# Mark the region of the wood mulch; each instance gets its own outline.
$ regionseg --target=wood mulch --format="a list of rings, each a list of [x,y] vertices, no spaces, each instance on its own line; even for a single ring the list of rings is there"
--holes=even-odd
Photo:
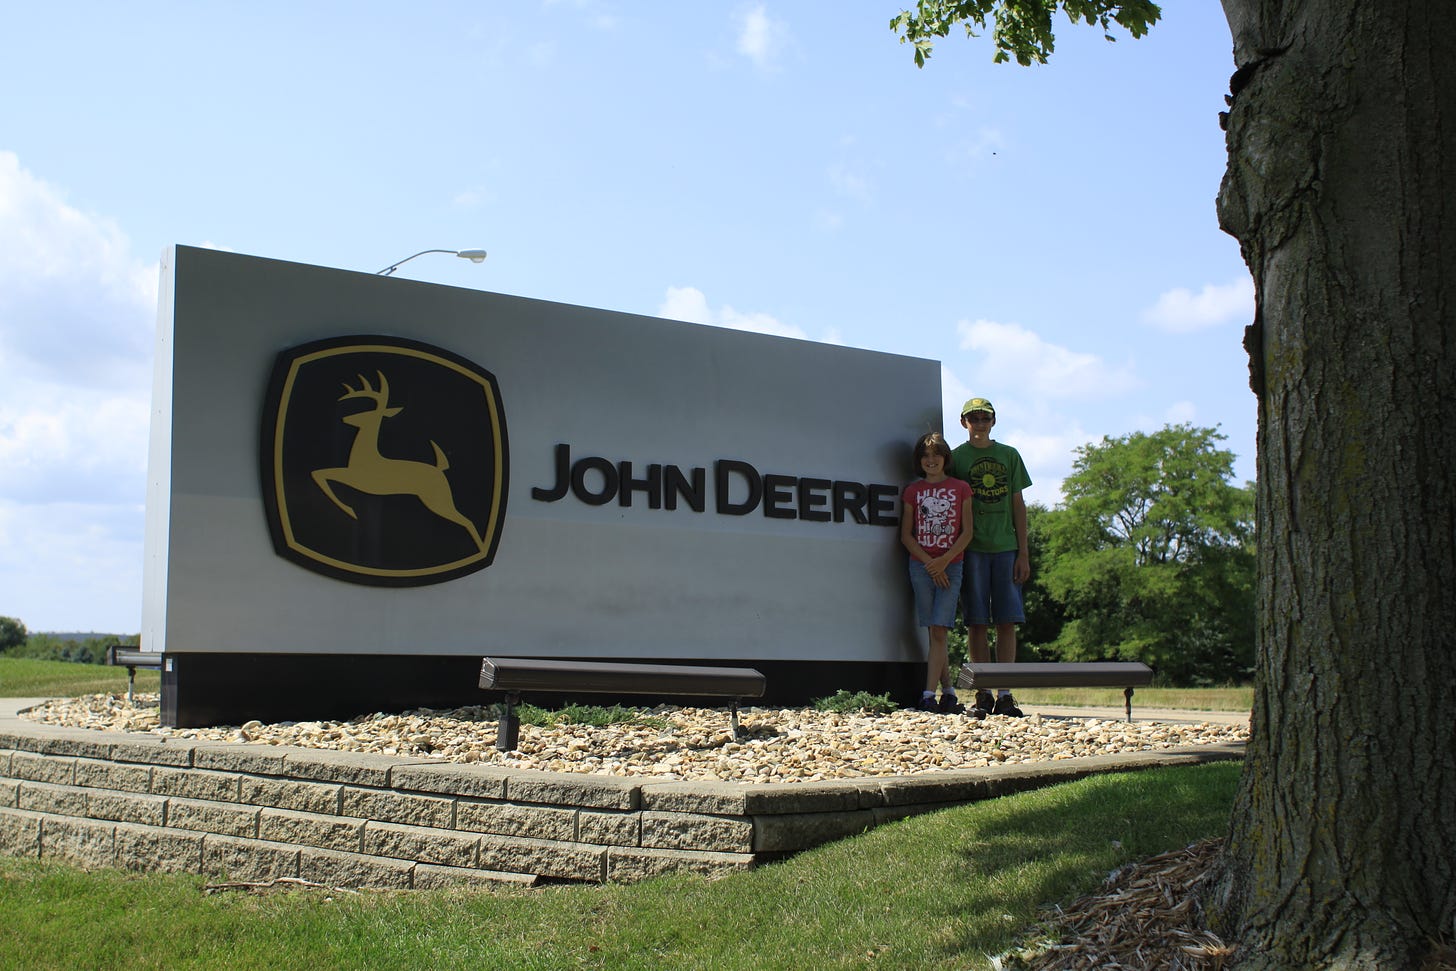
[[[1054,910],[1028,935],[1020,949],[992,960],[997,969],[1024,971],[1216,971],[1233,967],[1238,944],[1230,944],[1208,929],[1200,902],[1206,882],[1213,878],[1224,839],[1213,838],[1119,868],[1108,876],[1100,890]],[[1456,945],[1440,941],[1426,957],[1420,971],[1456,971]]]
[[[1202,885],[1212,874],[1224,839],[1215,837],[1117,869],[1106,879],[1101,889],[1051,913],[1018,951],[997,958],[999,968],[1029,971],[1104,971],[1160,969],[1167,971],[1219,971],[1229,966],[1235,949],[1206,928],[1199,902]]]

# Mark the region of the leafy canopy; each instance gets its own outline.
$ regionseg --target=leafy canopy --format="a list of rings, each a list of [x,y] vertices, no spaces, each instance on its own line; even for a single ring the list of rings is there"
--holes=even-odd
[[[918,0],[915,12],[903,11],[891,20],[891,29],[901,34],[900,42],[914,44],[916,65],[921,68],[930,56],[934,39],[947,36],[952,27],[962,23],[968,36],[974,37],[985,30],[989,19],[993,25],[993,38],[996,48],[995,63],[1003,63],[1014,57],[1019,64],[1045,63],[1054,49],[1052,14],[1060,7],[1072,22],[1100,26],[1107,41],[1116,41],[1110,30],[1114,22],[1135,38],[1142,37],[1161,16],[1161,7],[1149,0]]]
[[[1140,432],[1079,447],[1072,474],[1062,483],[1069,526],[1080,534],[1077,546],[1090,550],[1118,547],[1129,549],[1135,565],[1189,563],[1215,549],[1242,546],[1252,535],[1252,499],[1247,490],[1231,486],[1234,454],[1215,445],[1227,437],[1215,430],[1184,425],[1169,426],[1150,434]]]
[[[1216,430],[1176,424],[1150,434],[1140,432],[1080,447],[1071,475],[1063,482],[1064,504],[1038,518],[1047,548],[1040,580],[1048,598],[1061,608],[1063,625],[1048,649],[1068,661],[1114,657],[1149,662],[1165,679],[1181,684],[1235,680],[1247,677],[1252,661],[1254,604],[1253,489],[1232,484],[1234,454],[1217,446],[1225,437]]]

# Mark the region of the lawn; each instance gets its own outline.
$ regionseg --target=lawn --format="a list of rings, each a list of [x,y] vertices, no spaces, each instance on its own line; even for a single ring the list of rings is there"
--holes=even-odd
[[[1090,892],[1113,868],[1225,831],[1239,766],[1220,763],[1097,777],[893,823],[755,870],[713,880],[679,875],[630,886],[552,886],[529,891],[469,889],[362,893],[317,889],[207,893],[203,877],[79,870],[62,865],[0,857],[0,969],[164,967],[209,969],[296,968],[734,969],[896,967],[984,968],[1034,922],[1040,908]],[[23,697],[125,691],[126,669],[0,658],[0,696]],[[1247,711],[1247,689],[1144,689],[1136,695],[1139,705]],[[1121,691],[1035,693],[1046,704],[1121,704]],[[137,689],[157,691],[157,673],[141,671]]]
[[[1248,712],[1252,709],[1253,690],[1251,685],[1197,688],[1142,687],[1135,689],[1133,701],[1135,710],[1152,709],[1179,709],[1199,711],[1223,711]],[[1085,707],[1124,707],[1123,688],[1050,688],[1018,690],[1014,693],[1019,702],[1056,706]]]
[[[127,671],[125,667],[83,664],[16,658],[0,656],[0,697],[72,697],[84,694],[105,692],[124,693],[127,687]],[[137,670],[136,691],[155,692],[159,690],[160,676],[156,670]]]
[[[896,822],[752,871],[715,879],[679,875],[628,886],[556,886],[533,890],[458,890],[356,893],[301,888],[256,895],[235,891],[208,894],[200,877],[94,871],[0,857],[0,968],[50,968],[349,969],[487,968],[734,969],[905,967],[985,968],[1034,921],[1040,908],[1093,890],[1112,868],[1225,831],[1239,766],[1216,764],[1102,776]]]

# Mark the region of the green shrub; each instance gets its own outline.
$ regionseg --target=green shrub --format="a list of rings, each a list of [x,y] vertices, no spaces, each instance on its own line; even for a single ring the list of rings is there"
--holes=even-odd
[[[898,709],[899,705],[892,701],[888,693],[876,695],[863,691],[851,693],[843,689],[838,689],[834,695],[814,700],[812,705],[816,710],[841,713],[852,713],[887,714]]]

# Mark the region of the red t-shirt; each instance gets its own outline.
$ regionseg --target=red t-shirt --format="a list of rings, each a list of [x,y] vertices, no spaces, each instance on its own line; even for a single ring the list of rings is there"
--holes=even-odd
[[[913,536],[922,548],[934,558],[951,549],[962,529],[963,504],[973,496],[973,487],[961,480],[948,477],[937,483],[918,480],[907,485],[902,494],[902,501],[913,513]],[[952,562],[960,561],[963,556],[957,555]]]

